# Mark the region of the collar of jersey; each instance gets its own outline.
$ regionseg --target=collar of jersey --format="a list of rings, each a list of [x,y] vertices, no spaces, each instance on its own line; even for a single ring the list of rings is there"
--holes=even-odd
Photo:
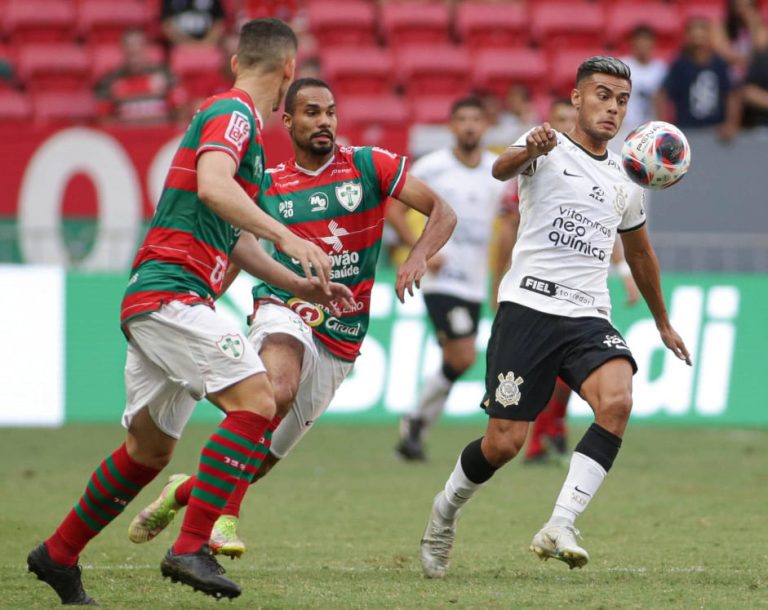
[[[316,170],[309,170],[302,167],[297,163],[295,158],[293,158],[293,164],[297,171],[313,177],[321,174],[334,162],[335,158],[335,152],[328,161],[322,166]]]
[[[605,161],[608,157],[608,149],[601,155],[597,155],[591,152],[574,140],[569,136],[563,132],[563,135],[571,142],[585,153],[594,159],[600,161]]]

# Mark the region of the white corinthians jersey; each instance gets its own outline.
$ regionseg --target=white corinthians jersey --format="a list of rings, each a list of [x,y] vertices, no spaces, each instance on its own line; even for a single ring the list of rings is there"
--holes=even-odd
[[[425,182],[454,209],[457,217],[457,225],[450,239],[440,251],[444,264],[437,273],[427,272],[421,282],[422,292],[447,294],[473,302],[485,301],[488,279],[488,248],[495,218],[499,212],[505,185],[491,176],[491,169],[497,155],[484,151],[478,167],[470,168],[460,162],[450,149],[442,149],[424,156],[413,164],[410,173]]]
[[[645,223],[644,192],[627,177],[616,154],[609,151],[600,157],[591,154],[563,134],[557,133],[557,146],[545,156],[538,157],[529,169],[519,176],[520,224],[511,267],[504,277],[499,290],[499,301],[512,301],[546,313],[572,317],[601,317],[610,320],[610,299],[607,286],[607,276],[616,233],[631,231],[639,228]],[[526,133],[513,146],[525,146]]]

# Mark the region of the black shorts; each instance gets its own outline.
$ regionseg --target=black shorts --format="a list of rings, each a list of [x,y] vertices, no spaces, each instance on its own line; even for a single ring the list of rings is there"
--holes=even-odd
[[[427,311],[436,333],[439,342],[448,339],[457,339],[477,335],[480,315],[481,303],[466,300],[446,294],[437,293],[423,294]]]
[[[481,405],[489,416],[512,420],[533,421],[549,402],[558,375],[577,393],[589,374],[611,358],[626,358],[630,363],[634,372],[638,371],[635,361],[622,336],[607,320],[595,317],[573,318],[548,314],[511,302],[502,302],[494,320],[486,356],[486,392]]]

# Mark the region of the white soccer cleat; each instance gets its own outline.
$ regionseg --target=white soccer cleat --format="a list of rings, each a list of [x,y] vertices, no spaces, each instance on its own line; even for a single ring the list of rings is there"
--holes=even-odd
[[[421,561],[426,578],[443,578],[448,570],[450,554],[455,540],[456,523],[458,515],[452,520],[446,520],[437,511],[437,500],[444,492],[440,491],[435,497],[429,519],[421,541]]]
[[[534,536],[529,549],[536,554],[540,559],[545,561],[551,557],[564,562],[572,569],[577,567],[581,568],[589,562],[589,553],[576,542],[576,537],[580,536],[579,532],[574,526],[546,525]]]

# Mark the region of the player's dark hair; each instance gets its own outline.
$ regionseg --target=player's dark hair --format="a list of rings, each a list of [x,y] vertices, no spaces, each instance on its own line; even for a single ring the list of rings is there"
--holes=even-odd
[[[326,89],[333,94],[331,87],[324,81],[320,79],[312,77],[305,77],[294,81],[290,86],[286,94],[284,104],[284,109],[287,114],[293,114],[295,110],[296,99],[298,94],[302,89],[312,87],[317,87]]]
[[[291,27],[281,20],[274,18],[265,18],[247,21],[241,28],[237,52],[238,61],[244,68],[259,67],[265,72],[272,72],[281,67],[289,54],[295,55],[298,44],[297,38]]]
[[[584,61],[579,67],[577,71],[576,82],[577,86],[586,78],[594,74],[602,74],[619,77],[625,79],[631,83],[631,69],[623,62],[617,58],[609,56],[593,56]]]
[[[486,108],[484,103],[480,97],[476,96],[467,96],[456,100],[451,107],[450,116],[453,117],[461,108],[475,108],[480,110],[484,115],[486,112]]]
[[[639,36],[647,36],[655,38],[656,32],[654,28],[650,25],[645,23],[642,23],[637,25],[631,30],[630,34],[630,38],[633,39]]]

